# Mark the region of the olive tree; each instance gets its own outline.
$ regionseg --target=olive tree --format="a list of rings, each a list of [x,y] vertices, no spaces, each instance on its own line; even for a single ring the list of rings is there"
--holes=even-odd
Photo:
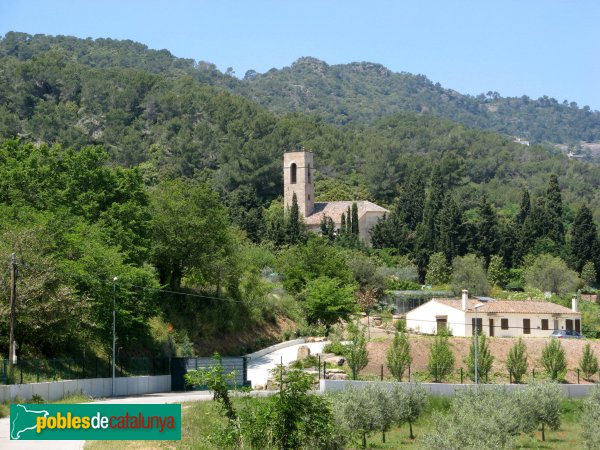
[[[581,416],[582,435],[584,448],[588,450],[600,450],[600,388],[596,386],[590,393],[583,403],[583,413]]]
[[[395,409],[394,420],[398,427],[407,422],[409,426],[409,435],[410,439],[414,439],[413,429],[412,425],[421,415],[427,405],[428,397],[426,391],[419,384],[411,384],[407,387],[395,386],[391,392],[392,400]]]
[[[342,436],[349,436],[353,438],[359,437],[361,440],[362,448],[366,448],[366,439],[368,434],[382,429],[381,424],[381,415],[377,403],[377,398],[372,389],[355,389],[349,388],[342,392],[333,396],[334,413],[337,426],[340,430]]]
[[[562,397],[561,391],[557,383],[536,383],[529,386],[518,393],[516,402],[517,408],[522,414],[522,427],[524,432],[530,432],[535,431],[541,424],[541,431],[542,441],[545,441],[545,428],[547,427],[553,430],[558,430],[561,424],[560,411],[560,404]]]

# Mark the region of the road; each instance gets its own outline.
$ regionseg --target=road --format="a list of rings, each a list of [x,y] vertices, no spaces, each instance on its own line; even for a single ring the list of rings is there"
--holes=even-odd
[[[248,378],[252,381],[252,385],[265,384],[269,376],[270,371],[282,362],[288,364],[296,359],[298,348],[302,345],[307,345],[313,354],[321,352],[326,342],[320,342],[295,345],[276,351],[249,361],[248,370]],[[183,393],[179,392],[148,394],[140,396],[114,398],[100,400],[93,402],[100,404],[147,404],[178,403],[194,401],[203,401],[212,399],[212,395],[206,391],[192,391]],[[0,449],[31,450],[82,450],[86,441],[10,441],[10,418],[2,418],[0,422]]]
[[[250,360],[248,364],[248,378],[251,382],[253,387],[260,385],[264,385],[267,381],[270,375],[270,371],[282,362],[285,366],[296,359],[298,348],[302,346],[308,346],[312,354],[320,353],[327,342],[315,342],[295,345],[281,349],[260,357]]]

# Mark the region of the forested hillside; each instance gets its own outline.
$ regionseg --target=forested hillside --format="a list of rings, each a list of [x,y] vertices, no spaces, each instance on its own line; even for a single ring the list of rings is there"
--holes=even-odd
[[[187,75],[198,81],[225,88],[260,104],[279,115],[289,112],[305,112],[318,113],[326,122],[334,124],[371,123],[381,117],[400,112],[428,114],[448,119],[470,127],[494,131],[510,136],[517,136],[538,143],[543,142],[573,144],[600,141],[600,112],[590,110],[588,106],[579,107],[575,102],[561,101],[547,97],[533,99],[526,96],[510,98],[491,91],[477,96],[465,95],[430,81],[426,76],[407,73],[395,73],[379,64],[364,62],[339,65],[331,65],[313,58],[301,58],[288,67],[271,70],[263,74],[249,70],[242,81],[235,78],[232,72],[220,73],[212,63],[175,57],[166,50],[151,50],[139,43],[108,39],[86,40],[63,36],[28,35],[23,33],[8,33],[0,42],[0,55],[26,60],[52,49],[59,50],[68,60],[94,67],[110,67],[135,68],[150,72],[176,76]]]
[[[21,354],[54,356],[87,349],[96,354],[108,353],[112,296],[118,297],[117,335],[124,355],[210,353],[214,350],[240,352],[283,334],[288,325],[306,333],[359,309],[355,299],[372,291],[380,301],[388,289],[413,288],[424,282],[447,287],[464,266],[478,270],[485,282],[473,286],[473,292],[487,293],[491,286],[546,289],[546,282],[527,274],[539,258],[569,277],[555,292],[564,293],[584,283],[595,284],[600,273],[600,253],[596,225],[600,217],[600,167],[568,158],[539,145],[521,146],[497,133],[480,130],[428,114],[406,112],[354,120],[344,126],[329,122],[321,115],[293,112],[280,115],[239,94],[250,85],[213,69],[129,42],[9,34],[0,43],[0,261],[8,262],[12,252],[18,253],[20,300],[17,339]],[[365,248],[349,233],[308,236],[296,212],[284,212],[282,202],[282,152],[302,146],[315,153],[316,194],[321,200],[370,199],[390,208],[391,213],[373,232],[374,249]],[[6,348],[7,320],[0,320],[0,349]],[[336,315],[323,316],[323,300],[335,302]],[[6,319],[8,289],[3,289],[1,315]]]

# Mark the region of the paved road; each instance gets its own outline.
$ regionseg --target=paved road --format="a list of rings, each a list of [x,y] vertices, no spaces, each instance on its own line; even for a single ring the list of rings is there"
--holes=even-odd
[[[270,371],[282,362],[286,365],[296,360],[298,348],[304,345],[308,346],[312,354],[320,353],[327,342],[317,342],[313,343],[300,344],[284,348],[260,357],[250,360],[248,364],[248,378],[251,382],[253,387],[259,385],[264,385],[267,381],[270,375]]]
[[[302,345],[307,345],[310,349],[312,354],[320,353],[326,342],[310,343],[291,346],[251,360],[248,366],[248,378],[252,381],[252,385],[265,384],[272,369],[282,362],[288,364],[296,359],[298,348]],[[185,393],[166,393],[148,394],[140,396],[111,398],[96,401],[93,403],[106,404],[145,404],[178,403],[194,401],[203,401],[212,399],[212,395],[205,391],[193,391]],[[85,441],[10,441],[10,423],[9,418],[2,418],[0,422],[0,449],[47,450],[78,450],[83,449]],[[257,395],[268,395],[268,393],[257,392]]]

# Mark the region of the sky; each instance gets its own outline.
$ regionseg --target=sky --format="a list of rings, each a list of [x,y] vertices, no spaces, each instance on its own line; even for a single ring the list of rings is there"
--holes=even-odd
[[[224,72],[230,66],[240,78],[250,69],[262,72],[287,66],[300,57],[313,56],[333,65],[365,60],[382,64],[394,71],[425,75],[431,80],[462,93],[475,95],[495,90],[503,96],[527,95],[535,99],[544,95],[600,110],[600,35],[598,31],[600,0],[398,0],[394,1],[320,0],[213,0],[143,0],[0,0],[0,36],[9,31],[98,38],[131,39],[155,49],[167,49],[176,56],[211,62]]]

